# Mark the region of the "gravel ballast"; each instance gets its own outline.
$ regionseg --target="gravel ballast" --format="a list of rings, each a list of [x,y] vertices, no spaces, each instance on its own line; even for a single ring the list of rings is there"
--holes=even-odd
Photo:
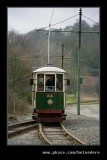
[[[99,105],[95,105],[95,107],[97,107],[93,113],[94,107],[94,105],[89,105],[88,110],[87,109],[85,110],[85,105],[83,106],[81,106],[81,110],[81,114],[77,115],[76,111],[77,109],[76,105],[74,106],[75,105],[70,105],[66,107],[66,115],[67,113],[66,121],[63,121],[63,124],[70,133],[71,133],[82,141],[86,143],[86,145],[100,145],[100,130],[99,113]],[[82,114],[83,113],[84,113],[84,115],[80,115]],[[89,109],[89,113],[88,115],[88,111]],[[85,114],[86,113],[87,116],[85,116]],[[97,115],[96,113],[97,111]],[[83,112],[82,111],[83,111],[85,112]]]
[[[76,137],[82,141],[86,143],[86,145],[100,145],[100,125],[99,116],[95,116],[91,114],[90,115],[86,114],[87,116],[83,115],[77,115],[75,112],[74,106],[72,105],[70,105],[66,107],[66,112],[67,116],[65,121],[63,121],[63,124],[68,131]],[[8,144],[6,145],[42,145],[38,143],[40,142],[37,140],[36,132],[32,131],[30,134],[30,132],[25,135],[24,136],[23,134],[21,139],[21,135],[10,139],[8,139]],[[30,114],[27,116],[19,119],[18,117],[17,121],[13,121],[13,123],[18,123],[22,121],[22,120],[27,121],[25,120],[30,120],[32,116]],[[12,124],[12,121],[8,121],[8,124]],[[36,137],[36,140],[33,139],[35,139]],[[32,133],[32,137],[31,135]]]

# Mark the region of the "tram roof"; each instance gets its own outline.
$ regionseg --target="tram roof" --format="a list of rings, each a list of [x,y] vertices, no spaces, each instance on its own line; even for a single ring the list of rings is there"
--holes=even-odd
[[[42,67],[35,70],[32,72],[55,72],[66,73],[66,71],[60,68],[56,67],[52,67],[48,66],[50,67]]]

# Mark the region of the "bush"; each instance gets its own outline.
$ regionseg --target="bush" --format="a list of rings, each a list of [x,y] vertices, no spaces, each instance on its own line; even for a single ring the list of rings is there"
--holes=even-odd
[[[25,91],[27,92],[23,92],[23,95],[30,104],[32,101],[32,93],[29,91]]]

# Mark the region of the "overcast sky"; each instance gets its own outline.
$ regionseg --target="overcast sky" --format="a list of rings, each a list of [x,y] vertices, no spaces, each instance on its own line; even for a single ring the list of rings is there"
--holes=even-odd
[[[10,8],[10,7],[6,10],[8,10],[8,30],[9,30],[13,29],[22,34],[26,33],[32,30],[37,29],[43,28],[49,26],[50,21],[51,19],[51,25],[58,23],[58,24],[53,26],[52,28],[57,28],[55,29],[64,28],[67,26],[73,25],[79,17],[79,9],[81,8],[74,8],[68,7],[70,8],[65,7],[65,8],[60,7],[55,8],[49,7],[48,8],[44,7],[38,8],[40,7],[35,8],[17,7],[16,8],[14,7]],[[82,8],[82,20],[84,20],[89,24],[92,26],[96,22],[99,23],[100,8],[98,7],[89,7],[85,8],[86,7]],[[74,17],[66,21],[63,20],[65,20],[71,17],[74,16],[76,17]],[[61,21],[65,21],[63,23],[60,23]],[[89,20],[90,18],[92,20]],[[78,15],[76,16],[74,15]],[[88,17],[89,19],[87,19]],[[95,22],[93,22],[94,20]],[[84,17],[85,16],[87,17]]]

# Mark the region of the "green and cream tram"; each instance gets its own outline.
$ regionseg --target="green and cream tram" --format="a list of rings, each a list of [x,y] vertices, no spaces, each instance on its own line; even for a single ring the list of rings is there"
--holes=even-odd
[[[32,86],[32,105],[34,109],[34,111],[32,115],[32,118],[38,122],[60,122],[66,119],[65,109],[66,105],[66,92],[67,86],[66,71],[65,71],[62,69],[56,67],[52,67],[48,66],[50,67],[42,67],[37,69],[32,72],[32,80],[31,78],[30,83]]]

